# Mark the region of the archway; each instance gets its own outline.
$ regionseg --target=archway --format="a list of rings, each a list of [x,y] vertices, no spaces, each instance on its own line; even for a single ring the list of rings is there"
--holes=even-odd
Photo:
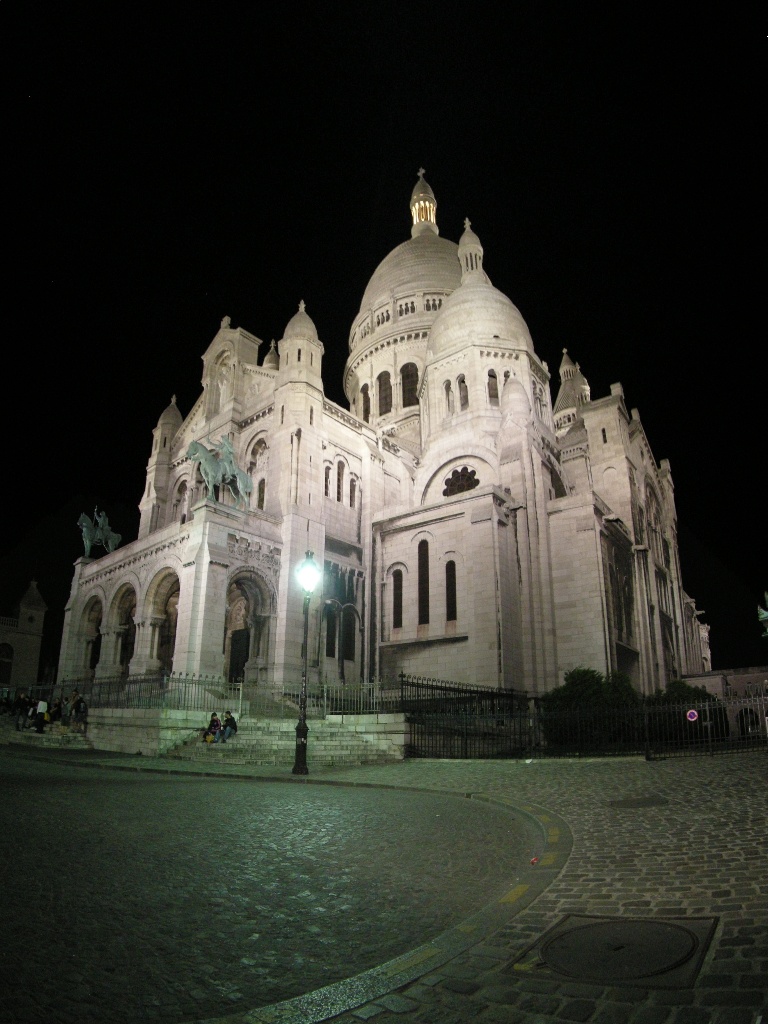
[[[240,572],[229,584],[227,595],[224,648],[224,675],[231,686],[257,684],[270,665],[272,601],[267,583],[254,572]]]

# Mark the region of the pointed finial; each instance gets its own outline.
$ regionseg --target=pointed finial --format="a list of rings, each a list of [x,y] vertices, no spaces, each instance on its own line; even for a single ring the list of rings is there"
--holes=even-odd
[[[172,395],[171,404],[174,405],[176,404],[176,394]]]
[[[299,311],[303,313],[305,310],[305,304],[304,300],[301,300],[299,304]]]
[[[426,173],[424,168],[422,167],[418,169],[418,174],[419,178],[423,178],[425,174]]]
[[[464,221],[464,226],[465,230],[469,230],[471,227],[471,223],[469,219],[470,218],[465,218]]]

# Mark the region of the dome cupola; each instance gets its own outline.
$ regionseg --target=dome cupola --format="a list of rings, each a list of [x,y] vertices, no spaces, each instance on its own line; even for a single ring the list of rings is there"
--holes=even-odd
[[[266,355],[262,364],[265,369],[275,370],[279,370],[279,358],[276,347],[275,340],[272,339],[269,351]]]
[[[318,336],[316,327],[310,316],[306,313],[303,299],[299,304],[298,312],[291,318],[286,327],[284,333],[284,340],[297,340],[318,341]]]
[[[484,273],[482,269],[483,257],[483,249],[478,236],[472,231],[469,219],[465,218],[464,225],[465,229],[460,240],[458,252],[462,275],[462,283],[471,274],[477,274]]]
[[[170,403],[163,412],[159,418],[158,425],[164,435],[168,436],[172,436],[181,425],[183,420],[182,416],[176,404],[176,396],[173,395]]]
[[[432,189],[424,179],[425,170],[421,167],[418,172],[418,180],[412,192],[410,203],[411,214],[413,222],[411,232],[412,238],[426,231],[431,231],[439,235],[436,219],[436,209],[437,203]]]

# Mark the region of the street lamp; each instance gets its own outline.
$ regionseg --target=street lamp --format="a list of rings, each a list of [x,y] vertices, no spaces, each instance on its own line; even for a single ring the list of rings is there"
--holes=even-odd
[[[306,718],[308,662],[308,638],[309,606],[312,593],[320,579],[321,573],[313,558],[313,552],[308,550],[305,559],[297,568],[296,575],[304,594],[303,611],[304,619],[303,667],[299,706],[299,718],[296,728],[296,739],[295,760],[292,773],[298,775],[307,775],[307,744],[308,728]]]

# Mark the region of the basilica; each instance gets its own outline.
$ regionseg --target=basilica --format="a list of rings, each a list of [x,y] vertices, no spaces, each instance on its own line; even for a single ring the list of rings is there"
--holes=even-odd
[[[185,416],[172,399],[153,428],[137,538],[78,559],[64,621],[58,680],[171,675],[219,678],[252,694],[293,690],[307,665],[307,684],[396,683],[400,673],[535,695],[555,688],[573,667],[626,672],[638,692],[651,693],[671,680],[710,669],[708,629],[683,586],[671,470],[667,460],[656,461],[637,411],[627,406],[621,383],[595,398],[580,365],[565,348],[555,377],[537,354],[523,315],[486,273],[482,243],[467,219],[458,243],[439,234],[436,197],[421,170],[410,198],[410,237],[403,198],[404,239],[374,269],[351,324],[343,383],[348,409],[324,397],[322,334],[303,301],[271,347],[225,316],[203,356],[202,393]],[[314,591],[303,589],[295,572],[309,556],[321,571]]]

